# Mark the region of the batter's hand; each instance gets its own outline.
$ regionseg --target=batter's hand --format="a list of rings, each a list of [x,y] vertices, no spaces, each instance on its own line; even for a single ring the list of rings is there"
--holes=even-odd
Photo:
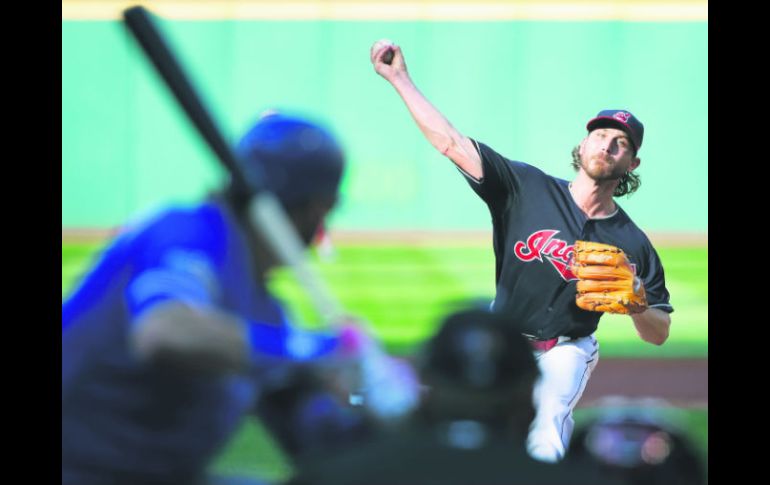
[[[399,46],[386,39],[382,39],[375,42],[370,49],[370,59],[376,72],[391,83],[396,77],[407,74],[407,69],[403,55]],[[388,64],[386,61],[392,54],[392,58]]]
[[[378,419],[385,420],[402,417],[411,412],[418,404],[420,392],[420,384],[417,374],[408,361],[388,355],[376,339],[359,324],[350,322],[342,327],[340,333],[341,352],[356,360],[356,374],[353,381],[348,383],[350,391],[359,399],[365,410]]]
[[[644,312],[648,307],[644,287],[641,280],[636,276],[626,255],[621,249],[611,245],[585,241],[576,241],[574,248],[574,261],[571,268],[573,273],[578,277],[576,301],[577,306],[585,310],[622,314],[632,314]]]

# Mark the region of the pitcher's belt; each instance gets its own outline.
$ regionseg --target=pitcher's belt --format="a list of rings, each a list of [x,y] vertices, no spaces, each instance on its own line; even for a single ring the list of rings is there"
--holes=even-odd
[[[529,336],[525,335],[533,349],[541,351],[548,351],[559,343],[572,340],[574,339],[572,337],[564,336],[557,337],[552,339],[544,340],[539,340]]]

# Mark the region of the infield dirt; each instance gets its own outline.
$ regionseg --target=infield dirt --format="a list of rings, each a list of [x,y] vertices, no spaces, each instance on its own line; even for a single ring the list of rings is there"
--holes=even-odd
[[[685,407],[708,407],[708,359],[647,359],[601,358],[594,371],[579,402],[577,407],[591,407],[602,398],[610,396],[620,396],[636,398],[647,397],[661,398],[676,406]]]

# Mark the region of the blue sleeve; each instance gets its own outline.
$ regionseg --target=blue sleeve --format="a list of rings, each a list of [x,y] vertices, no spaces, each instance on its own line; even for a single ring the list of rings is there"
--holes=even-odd
[[[337,348],[340,339],[335,335],[322,332],[313,332],[297,328],[290,324],[280,325],[267,324],[258,322],[248,322],[248,334],[250,346],[254,360],[258,361],[266,357],[286,358],[296,361],[306,361],[315,359],[328,354]]]
[[[192,306],[216,306],[222,294],[220,273],[226,245],[226,231],[223,222],[214,211],[200,208],[195,211],[172,211],[154,220],[136,234],[132,249],[133,267],[126,285],[125,296],[129,312],[133,318],[160,301],[174,300],[182,301]]]

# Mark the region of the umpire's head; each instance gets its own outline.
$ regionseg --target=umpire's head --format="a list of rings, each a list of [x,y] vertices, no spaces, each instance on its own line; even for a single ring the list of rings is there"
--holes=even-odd
[[[511,422],[521,432],[525,434],[534,416],[532,397],[533,387],[539,373],[531,348],[524,338],[504,315],[478,309],[469,309],[454,313],[445,318],[438,332],[427,342],[420,356],[418,363],[423,381],[429,388],[421,412],[430,419],[443,420],[457,420],[466,419],[486,421]]]
[[[332,133],[320,124],[303,118],[272,111],[262,115],[240,140],[236,148],[239,163],[249,185],[253,187],[263,187],[271,191],[281,203],[295,224],[304,241],[309,244],[327,212],[335,205],[344,166],[344,156],[342,148]]]
[[[686,431],[678,424],[665,416],[665,408],[603,408],[599,415],[589,419],[576,429],[567,458],[571,460],[589,459],[611,474],[622,478],[631,485],[642,485],[654,483],[664,483],[690,485],[701,485],[706,483],[705,464]]]

